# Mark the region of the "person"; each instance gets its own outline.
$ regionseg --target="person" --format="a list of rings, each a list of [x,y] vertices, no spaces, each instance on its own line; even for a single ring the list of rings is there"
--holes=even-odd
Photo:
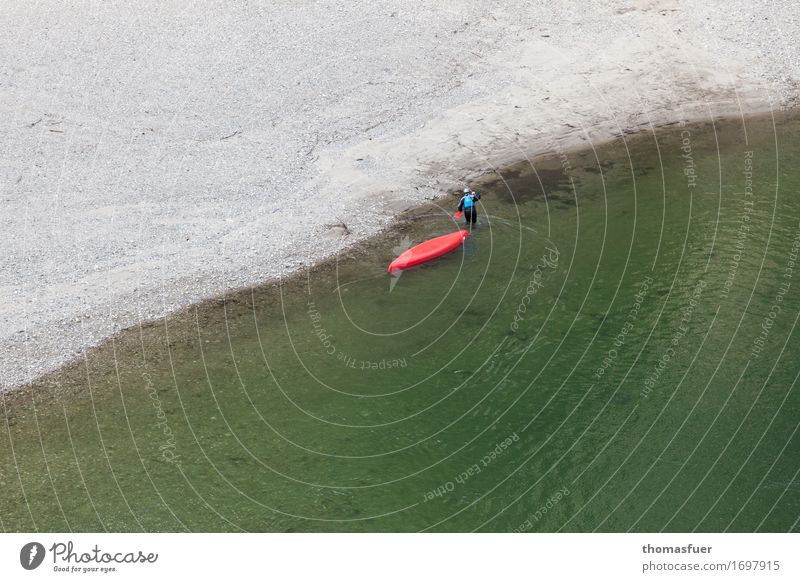
[[[477,220],[477,214],[476,201],[481,199],[480,193],[473,192],[466,186],[463,191],[463,195],[460,200],[458,207],[458,211],[463,213],[466,223],[470,225],[475,225]]]

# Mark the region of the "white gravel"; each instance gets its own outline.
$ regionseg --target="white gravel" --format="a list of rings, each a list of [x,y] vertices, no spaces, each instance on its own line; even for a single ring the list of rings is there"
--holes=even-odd
[[[114,333],[229,289],[255,284],[324,257],[385,227],[399,210],[442,194],[465,178],[512,159],[670,120],[796,105],[798,98],[798,4],[789,0],[689,2],[660,1],[581,2],[465,1],[237,1],[190,3],[176,1],[32,3],[25,0],[5,0],[0,21],[0,221],[0,389],[20,385],[78,356]],[[343,240],[330,224],[344,219],[352,234]]]

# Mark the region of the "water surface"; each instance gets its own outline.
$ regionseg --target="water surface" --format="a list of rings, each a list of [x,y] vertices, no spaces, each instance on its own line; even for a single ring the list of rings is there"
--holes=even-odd
[[[561,152],[491,174],[481,184],[480,223],[460,251],[391,280],[384,271],[389,261],[410,244],[455,230],[450,207],[422,209],[361,251],[288,282],[230,296],[123,335],[26,391],[3,397],[4,430],[0,431],[0,526],[4,530],[225,531],[784,531],[797,529],[800,506],[797,374],[800,223],[800,120],[764,118],[670,127],[576,152]]]

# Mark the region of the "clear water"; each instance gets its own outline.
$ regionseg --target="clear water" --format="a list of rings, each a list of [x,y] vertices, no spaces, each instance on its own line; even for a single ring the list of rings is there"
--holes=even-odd
[[[480,224],[460,251],[391,280],[384,271],[388,262],[408,245],[455,229],[451,208],[426,208],[362,251],[285,284],[245,292],[129,332],[27,391],[3,396],[4,430],[0,431],[0,526],[3,530],[382,531],[785,531],[798,528],[800,455],[797,334],[793,332],[800,315],[800,181],[800,120],[767,118],[670,128],[502,170],[483,181]]]

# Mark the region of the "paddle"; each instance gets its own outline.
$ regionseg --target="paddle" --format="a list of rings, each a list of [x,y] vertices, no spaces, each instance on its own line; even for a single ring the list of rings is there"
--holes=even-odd
[[[461,217],[463,214],[463,212],[462,211],[458,211],[453,215],[453,219],[457,219]]]

